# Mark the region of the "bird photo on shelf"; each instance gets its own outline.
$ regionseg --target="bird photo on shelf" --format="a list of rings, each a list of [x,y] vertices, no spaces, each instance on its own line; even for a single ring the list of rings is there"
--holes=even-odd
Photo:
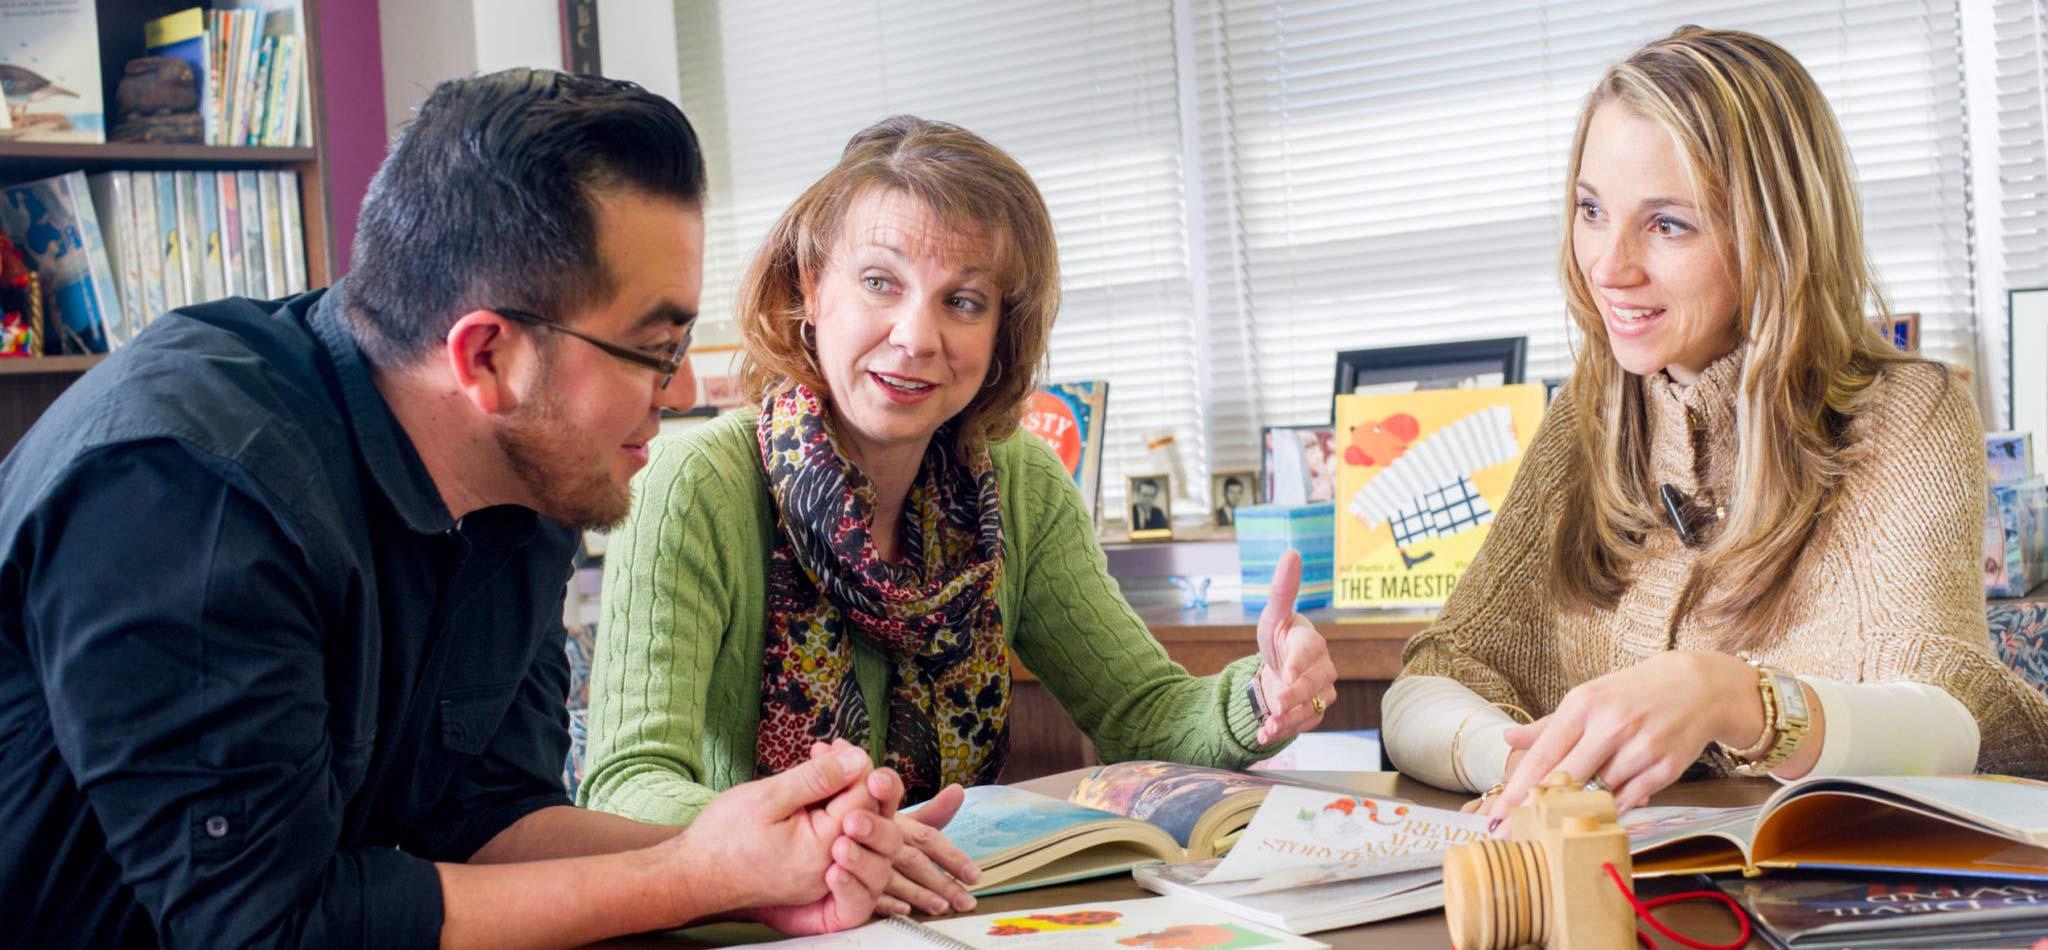
[[[55,96],[79,97],[77,93],[57,85],[33,70],[7,63],[0,63],[0,92],[4,92],[4,98],[32,102],[40,101]]]
[[[5,105],[10,121],[0,124],[0,139],[24,138],[33,133],[59,133],[72,131],[74,125],[69,117],[61,114],[28,112],[28,105],[56,97],[80,98],[77,92],[54,83],[36,71],[14,64],[0,62],[0,93],[4,93]]]

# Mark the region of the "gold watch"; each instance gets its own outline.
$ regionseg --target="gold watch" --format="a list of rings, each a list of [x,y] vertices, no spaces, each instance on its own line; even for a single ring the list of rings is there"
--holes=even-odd
[[[1718,741],[1713,745],[1717,756],[1728,770],[1737,775],[1752,777],[1767,776],[1796,753],[1809,730],[1811,721],[1804,690],[1797,678],[1782,670],[1766,666],[1744,652],[1736,655],[1757,670],[1764,709],[1765,727],[1758,741],[1749,748],[1738,750]]]

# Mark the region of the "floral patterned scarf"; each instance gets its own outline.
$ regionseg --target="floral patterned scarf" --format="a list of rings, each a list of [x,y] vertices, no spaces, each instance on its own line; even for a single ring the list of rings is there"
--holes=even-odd
[[[814,392],[802,386],[765,400],[756,433],[778,514],[769,570],[765,661],[757,753],[757,774],[775,774],[808,760],[810,743],[840,738],[865,746],[871,726],[854,668],[854,640],[863,641],[889,658],[888,735],[884,763],[904,778],[907,802],[926,799],[949,783],[986,784],[996,781],[1008,750],[1009,667],[1007,647],[994,594],[1003,564],[997,479],[986,448],[965,465],[955,458],[948,428],[935,435],[904,506],[900,564],[879,559],[869,534],[874,510],[873,486],[832,443],[825,407]]]

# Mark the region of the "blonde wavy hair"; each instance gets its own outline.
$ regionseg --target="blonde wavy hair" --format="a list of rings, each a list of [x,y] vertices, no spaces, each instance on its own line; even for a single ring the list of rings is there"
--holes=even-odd
[[[803,193],[779,218],[750,264],[739,288],[735,308],[746,346],[741,379],[755,403],[801,384],[822,395],[829,391],[807,333],[806,293],[826,270],[847,210],[872,191],[893,190],[913,197],[936,216],[947,231],[976,245],[1001,292],[1000,320],[990,379],[957,418],[956,449],[964,455],[1015,432],[1047,351],[1060,291],[1056,240],[1050,215],[1033,180],[1011,156],[982,138],[956,125],[897,115],[858,132],[845,147],[838,165]]]
[[[1584,338],[1576,357],[1571,399],[1580,420],[1571,486],[1554,539],[1551,586],[1560,603],[1579,610],[1612,608],[1631,581],[1630,569],[1649,534],[1665,523],[1652,480],[1642,380],[1622,368],[1610,348],[1599,303],[1577,265],[1570,236],[1583,149],[1595,110],[1613,102],[1663,127],[1682,155],[1709,233],[1733,245],[1738,288],[1737,335],[1750,346],[1739,383],[1737,470],[1722,529],[1705,543],[1682,610],[1693,609],[1723,629],[1726,648],[1748,647],[1784,625],[1789,577],[1858,453],[1848,429],[1869,403],[1874,382],[1890,367],[1910,359],[1890,347],[1868,315],[1888,312],[1864,247],[1856,179],[1837,119],[1811,76],[1787,50],[1755,34],[1687,27],[1642,47],[1607,71],[1588,96],[1580,114],[1565,183],[1566,233],[1558,262],[1569,311]]]

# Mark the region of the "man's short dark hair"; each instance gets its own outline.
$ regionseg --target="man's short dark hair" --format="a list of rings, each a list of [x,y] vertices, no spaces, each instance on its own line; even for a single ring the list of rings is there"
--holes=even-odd
[[[705,182],[704,161],[693,129],[676,105],[629,82],[521,68],[439,83],[399,136],[370,185],[356,233],[343,302],[356,335],[373,365],[386,366],[410,362],[440,340],[461,314],[477,309],[513,306],[557,318],[610,297],[615,285],[599,256],[595,219],[599,194],[621,192],[700,206]]]

